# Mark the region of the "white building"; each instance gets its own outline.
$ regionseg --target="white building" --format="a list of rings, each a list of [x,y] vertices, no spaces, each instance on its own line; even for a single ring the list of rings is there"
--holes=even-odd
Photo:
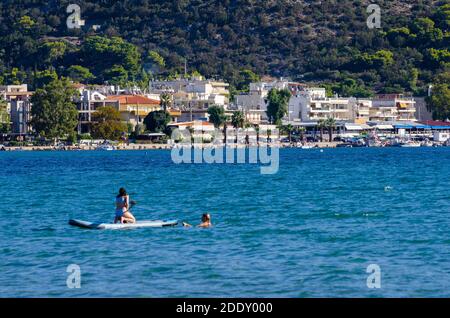
[[[267,97],[271,89],[288,89],[292,93],[293,97],[290,102],[290,106],[291,112],[298,114],[298,111],[292,110],[297,103],[294,99],[298,92],[304,89],[305,85],[300,83],[288,81],[288,80],[281,79],[268,82],[262,82],[250,83],[248,93],[243,93],[236,96],[235,101],[236,108],[248,112],[252,111],[255,112],[254,116],[257,116],[261,119],[267,120],[266,109],[267,111]]]
[[[450,139],[450,134],[449,132],[435,131],[433,133],[433,140],[437,142],[445,142]]]
[[[187,79],[180,79],[169,81],[150,81],[149,86],[149,94],[158,95],[166,92],[171,94],[173,97],[173,107],[183,110],[196,109],[207,109],[211,106],[216,105],[228,108],[229,102],[229,84],[221,81],[207,80],[197,77],[199,78]]]
[[[370,121],[417,121],[416,116],[416,102],[414,98],[410,97],[406,97],[400,94],[385,94],[383,95],[378,95],[376,98],[372,99],[372,107],[370,111]]]
[[[320,88],[312,87],[310,88],[305,88],[297,93],[290,101],[288,111],[288,116],[290,120],[299,120],[303,122],[315,122],[321,120],[325,120],[329,118],[333,118],[337,121],[353,121],[355,117],[355,107],[356,103],[355,99],[349,98],[331,97],[327,97],[325,88]]]
[[[353,121],[358,124],[366,124],[370,119],[370,110],[372,107],[372,100],[368,99],[359,99],[353,98],[351,100],[353,111]]]
[[[284,119],[290,122],[315,122],[332,118],[337,121],[346,122],[352,122],[358,124],[364,124],[370,121],[416,121],[416,101],[414,98],[396,94],[379,95],[375,98],[371,99],[333,96],[335,97],[327,97],[326,88],[314,87],[308,87],[303,84],[280,80],[281,81],[267,82],[251,83],[249,93],[236,95],[236,105],[238,109],[247,110],[258,110],[262,112],[262,118],[267,119],[265,112],[267,109],[267,96],[270,90],[274,88],[279,89],[289,89],[292,95],[288,107],[288,113]]]
[[[29,122],[31,119],[31,97],[33,92],[28,91],[28,87],[27,84],[23,84],[19,85],[14,85],[0,86],[0,90],[3,94],[7,103],[7,110],[9,113],[11,118],[10,119],[12,123],[12,134],[21,136],[25,135],[31,132],[32,128],[29,124]]]
[[[102,87],[87,88],[83,85],[74,85],[78,91],[80,95],[74,99],[79,114],[78,133],[86,133],[90,132],[90,126],[93,120],[93,113],[100,107],[111,106],[115,105],[109,102],[108,103],[106,94],[114,92],[104,89],[95,90]]]

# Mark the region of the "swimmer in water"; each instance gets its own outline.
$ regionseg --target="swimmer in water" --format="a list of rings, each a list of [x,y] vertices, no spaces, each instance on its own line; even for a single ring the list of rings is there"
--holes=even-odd
[[[205,228],[213,227],[212,226],[210,213],[206,213],[202,215],[201,223],[196,227]],[[183,222],[183,226],[186,227],[191,227],[193,226],[187,223]]]

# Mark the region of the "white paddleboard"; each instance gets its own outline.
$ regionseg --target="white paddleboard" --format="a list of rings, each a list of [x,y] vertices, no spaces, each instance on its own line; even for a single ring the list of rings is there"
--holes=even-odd
[[[104,230],[109,229],[123,229],[140,228],[144,228],[148,227],[152,228],[157,227],[163,227],[174,226],[178,224],[178,220],[173,220],[165,221],[161,220],[149,221],[138,221],[135,223],[128,223],[124,224],[118,223],[117,224],[111,223],[102,223],[90,222],[79,220],[72,219],[68,221],[70,225],[90,229],[100,229]]]

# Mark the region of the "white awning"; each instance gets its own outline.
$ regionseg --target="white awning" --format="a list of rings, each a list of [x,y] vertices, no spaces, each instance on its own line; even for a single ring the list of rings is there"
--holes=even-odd
[[[395,128],[391,125],[385,124],[377,124],[374,128],[382,130],[391,130]]]
[[[345,129],[348,130],[354,130],[358,131],[363,130],[363,127],[361,125],[349,123],[345,123]]]

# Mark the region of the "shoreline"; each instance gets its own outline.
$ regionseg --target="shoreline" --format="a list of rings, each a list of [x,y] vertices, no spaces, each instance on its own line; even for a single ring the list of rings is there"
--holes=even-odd
[[[189,145],[179,146],[181,145],[157,144],[132,144],[126,145],[120,145],[114,146],[115,150],[107,150],[95,149],[98,147],[85,145],[79,146],[67,146],[60,148],[52,146],[19,146],[7,147],[5,146],[3,151],[7,152],[26,151],[33,151],[37,152],[42,151],[131,151],[154,150],[171,150],[174,148],[182,148],[189,147]],[[335,142],[325,142],[321,143],[316,143],[307,145],[308,149],[313,149],[336,148],[341,143]],[[274,143],[269,145],[270,148],[276,147],[281,148],[295,148],[302,149],[303,146],[298,146],[287,143]],[[191,147],[205,149],[222,147],[225,145],[198,144],[195,144]],[[248,146],[240,144],[236,145],[231,143],[226,146],[229,148],[247,148]],[[261,143],[259,147],[264,147],[267,145]],[[255,145],[250,145],[250,147],[258,147]]]
[[[64,151],[132,151],[155,150],[171,150],[175,148],[185,148],[190,146],[188,145],[182,145],[174,144],[176,145],[162,144],[123,144],[114,146],[114,149],[107,150],[101,149],[97,149],[97,146],[90,146],[86,145],[78,146],[67,146],[63,147],[45,146],[18,146],[8,147],[4,146],[4,148],[0,149],[0,152],[17,152],[24,151],[31,152]],[[269,148],[280,148],[303,149],[307,150],[316,149],[330,149],[342,147],[346,143],[336,142],[323,142],[321,143],[314,143],[303,145],[305,146],[286,143],[274,143],[269,145]],[[257,147],[265,147],[268,145],[262,143],[258,146],[254,145],[246,146],[248,145],[238,144],[238,145],[230,143],[231,144],[227,144],[227,148],[237,148],[237,149]],[[191,146],[195,149],[206,149],[224,147],[224,145],[198,144]],[[363,147],[352,147],[355,148],[397,148],[394,146],[387,146],[383,147],[375,146],[370,147],[365,146]],[[418,147],[421,148],[426,148],[445,147],[444,145],[427,146]]]

